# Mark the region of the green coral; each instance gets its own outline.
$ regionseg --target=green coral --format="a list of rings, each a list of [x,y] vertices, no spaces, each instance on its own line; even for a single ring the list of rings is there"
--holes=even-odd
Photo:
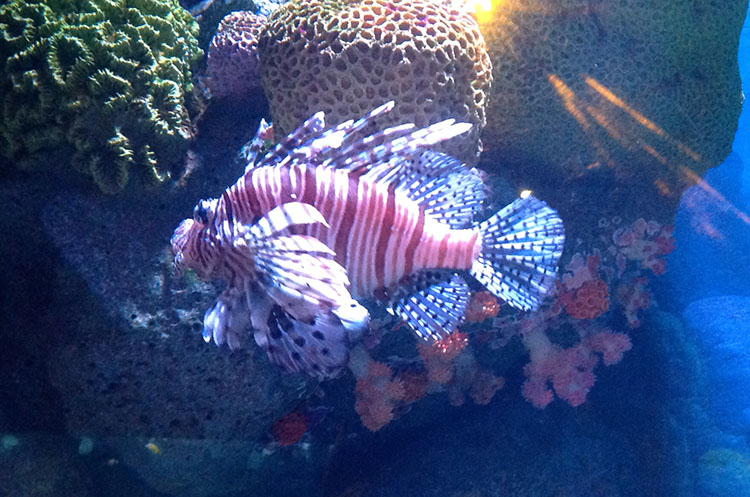
[[[31,1],[17,0],[0,7],[0,60],[4,65],[0,83],[3,118],[0,124],[0,152],[21,168],[69,163],[75,169],[91,177],[104,192],[114,193],[124,189],[131,172],[135,171],[148,181],[159,183],[168,177],[170,168],[183,156],[187,143],[189,119],[185,106],[185,95],[191,91],[191,66],[202,54],[197,41],[197,24],[176,0],[63,0]]]

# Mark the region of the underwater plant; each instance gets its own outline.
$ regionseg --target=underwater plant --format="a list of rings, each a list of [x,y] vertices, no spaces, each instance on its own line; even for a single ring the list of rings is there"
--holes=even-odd
[[[185,107],[185,95],[191,91],[191,66],[202,54],[196,39],[198,25],[176,0],[53,0],[42,2],[17,0],[0,7],[0,59],[4,65],[0,83],[3,117],[0,127],[0,151],[10,162],[23,169],[67,162],[76,170],[91,177],[103,192],[116,193],[124,188],[132,171],[137,171],[145,181],[158,183],[170,176],[170,167],[182,157],[187,145],[189,117]]]

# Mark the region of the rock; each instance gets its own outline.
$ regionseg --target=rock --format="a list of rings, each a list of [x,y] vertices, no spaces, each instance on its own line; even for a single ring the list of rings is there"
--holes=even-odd
[[[66,430],[74,435],[126,435],[260,439],[265,436],[273,421],[293,408],[312,383],[302,376],[284,374],[270,364],[250,338],[244,350],[236,354],[204,343],[200,335],[202,315],[221,289],[196,280],[177,280],[171,273],[168,250],[169,235],[181,219],[191,214],[193,204],[200,198],[235,181],[238,171],[230,167],[195,172],[186,188],[175,183],[151,195],[111,198],[63,180],[44,183],[22,177],[1,184],[0,193],[14,214],[3,219],[4,242],[0,247],[0,257],[13,262],[0,268],[5,290],[0,296],[0,339],[5,344],[0,352],[0,385],[10,401],[0,406],[4,416],[13,421],[13,429]],[[225,157],[214,157],[216,164],[233,164]]]
[[[159,438],[118,438],[106,438],[103,443],[114,453],[121,464],[135,472],[143,482],[162,494],[184,497],[213,497],[229,495],[266,495],[273,496],[296,495],[311,495],[317,483],[317,475],[327,460],[327,454],[320,448],[313,448],[308,444],[301,444],[284,450],[270,450],[260,443],[247,440],[234,440]]]
[[[491,18],[480,26],[493,64],[493,84],[487,123],[482,139],[504,166],[524,171],[522,176],[538,175],[556,184],[582,177],[598,178],[603,168],[620,184],[640,186],[630,194],[630,202],[662,196],[670,198],[673,207],[684,189],[701,177],[708,168],[716,166],[729,154],[742,103],[737,57],[738,39],[748,2],[744,0],[714,2],[673,0],[655,3],[648,0],[576,0],[552,3],[542,0],[511,0],[497,3]]]
[[[40,497],[69,496],[84,497],[96,495],[93,482],[75,449],[75,444],[62,437],[38,434],[21,434],[17,436],[13,435],[14,443],[9,445],[5,443],[10,435],[5,435],[4,442],[0,447],[0,465],[3,469],[0,473],[0,495],[7,497]]]

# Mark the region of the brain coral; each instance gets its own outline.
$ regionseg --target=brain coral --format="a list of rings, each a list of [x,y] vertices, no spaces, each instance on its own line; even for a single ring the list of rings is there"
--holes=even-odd
[[[293,0],[271,13],[258,45],[262,69],[263,86],[269,101],[275,129],[282,137],[314,112],[324,110],[331,124],[361,115],[388,100],[396,100],[396,108],[379,122],[378,127],[411,121],[420,126],[451,117],[475,124],[470,132],[445,144],[443,150],[468,162],[475,162],[480,149],[479,134],[485,123],[485,108],[491,80],[491,66],[476,20],[468,12],[451,7],[451,3],[432,0]]]
[[[545,177],[553,183],[603,168],[612,170],[617,178],[655,186],[658,192],[678,199],[683,189],[729,153],[741,106],[741,93],[736,46],[748,0],[665,0],[657,2],[650,0],[506,0],[497,4],[490,20],[480,25],[493,63],[494,77],[487,125],[483,139],[502,157],[517,164],[539,164]]]
[[[208,55],[207,68],[211,93],[213,97],[240,97],[261,87],[261,80],[257,50],[257,42],[258,36],[267,19],[263,16],[253,14],[248,11],[240,11],[230,13],[222,19],[217,31],[211,42]]]
[[[23,168],[39,165],[48,168],[68,160],[75,169],[92,177],[103,192],[114,193],[125,187],[131,170],[138,170],[145,179],[158,182],[168,176],[170,166],[181,157],[186,145],[188,118],[184,105],[184,95],[190,88],[190,66],[201,54],[196,41],[196,24],[176,0],[53,0],[39,2],[17,0],[0,7],[0,60],[4,65],[0,78],[3,118],[0,128],[0,148],[7,159]]]

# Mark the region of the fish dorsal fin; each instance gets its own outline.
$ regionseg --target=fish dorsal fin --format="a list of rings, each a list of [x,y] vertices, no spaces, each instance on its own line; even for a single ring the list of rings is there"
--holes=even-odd
[[[446,154],[428,150],[413,157],[408,157],[394,163],[384,164],[374,168],[366,175],[374,181],[384,182],[395,185],[395,192],[404,194],[423,208],[426,215],[455,229],[469,228],[481,208],[483,200],[484,186],[477,170],[468,167],[460,161]]]
[[[468,123],[456,123],[454,119],[448,119],[423,128],[415,129],[415,124],[409,123],[392,127],[382,130],[352,143],[333,154],[320,164],[324,166],[353,171],[363,170],[368,171],[377,166],[390,163],[400,163],[403,158],[413,156],[441,142],[467,132],[473,126]]]
[[[309,118],[277,144],[258,162],[258,155],[263,146],[265,138],[272,126],[262,119],[255,136],[252,140],[243,146],[239,153],[239,157],[245,164],[245,173],[259,167],[274,166],[286,159],[288,155],[310,140],[320,135],[325,128],[325,112],[317,112]]]
[[[394,107],[394,102],[390,101],[357,120],[348,120],[325,131],[325,113],[321,111],[314,114],[277,144],[258,162],[258,155],[263,146],[265,138],[272,126],[262,119],[255,136],[252,140],[243,146],[239,153],[239,159],[245,163],[245,173],[259,167],[271,167],[279,165],[288,165],[310,160],[320,155],[329,156],[340,147],[359,130],[368,124],[380,114],[390,111]]]
[[[399,298],[394,307],[397,313],[412,329],[419,336],[424,339],[440,340],[454,331],[463,318],[468,304],[469,296],[469,288],[464,279],[458,275],[435,271],[425,271],[416,275],[403,285],[398,293],[404,293],[403,297]]]
[[[253,139],[244,145],[241,149],[238,155],[238,159],[245,165],[245,173],[255,168],[258,157],[264,146],[265,141],[272,127],[265,119],[261,119],[258,129]]]
[[[356,120],[349,120],[325,130],[325,115],[322,111],[315,114],[278,144],[260,161],[254,166],[248,166],[248,170],[258,167],[299,164],[303,163],[352,171],[367,170],[379,165],[408,156],[412,156],[437,144],[466,132],[473,126],[469,123],[458,123],[452,118],[419,129],[412,123],[408,123],[386,128],[369,135],[364,134],[368,126],[373,127],[377,118],[393,109],[395,102],[389,101]],[[261,125],[259,136],[263,129]]]

